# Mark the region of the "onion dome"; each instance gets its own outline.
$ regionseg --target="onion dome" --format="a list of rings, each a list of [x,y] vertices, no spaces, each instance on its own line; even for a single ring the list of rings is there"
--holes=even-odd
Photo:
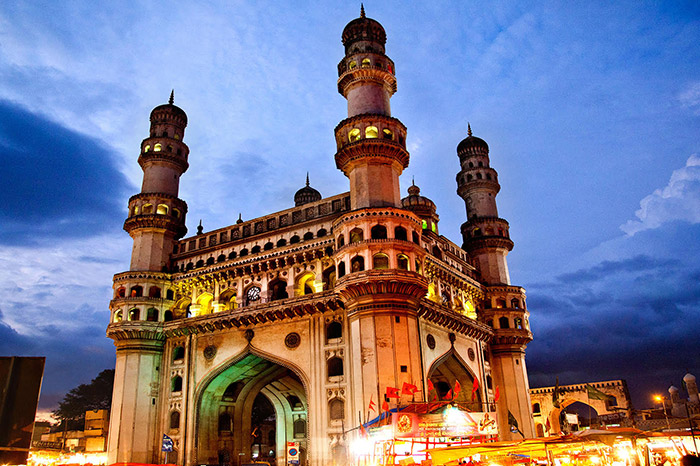
[[[150,115],[150,121],[153,122],[157,121],[178,124],[173,121],[169,121],[167,120],[179,119],[180,125],[187,126],[187,116],[184,110],[174,105],[174,89],[170,94],[169,102],[158,106],[153,109]]]
[[[692,381],[692,382],[696,381],[696,377],[693,375],[689,373],[688,373],[683,377],[683,381],[687,383]]]
[[[402,206],[405,209],[415,211],[427,211],[433,213],[436,211],[436,207],[433,201],[426,197],[420,195],[420,188],[413,183],[408,189],[409,196],[406,197],[401,200]]]
[[[459,155],[463,154],[470,154],[477,153],[486,155],[489,151],[488,145],[483,139],[473,136],[470,124],[468,124],[468,137],[462,140],[457,147],[457,151]]]
[[[294,195],[295,206],[300,206],[309,203],[318,201],[322,199],[322,197],[320,193],[309,185],[309,177],[307,172],[306,182],[306,186],[302,188],[296,192],[295,197]]]
[[[386,42],[386,32],[379,22],[365,16],[364,6],[362,4],[360,17],[353,20],[347,24],[342,33],[342,42],[345,47],[347,53],[351,45],[357,42],[364,41],[375,42],[383,49],[379,52],[384,53],[383,48]]]
[[[679,389],[673,385],[669,387],[668,392],[671,394],[678,393],[679,391]]]

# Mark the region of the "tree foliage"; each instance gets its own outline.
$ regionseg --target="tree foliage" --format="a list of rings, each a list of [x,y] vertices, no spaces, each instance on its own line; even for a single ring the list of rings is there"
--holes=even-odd
[[[102,370],[89,384],[82,384],[70,390],[59,403],[58,408],[52,412],[54,417],[59,419],[74,420],[80,419],[84,417],[86,411],[91,410],[110,409],[114,379],[114,369]]]

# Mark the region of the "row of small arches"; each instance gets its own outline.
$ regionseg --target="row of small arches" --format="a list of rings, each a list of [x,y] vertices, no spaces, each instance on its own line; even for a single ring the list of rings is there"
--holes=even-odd
[[[387,228],[383,225],[377,224],[370,229],[370,239],[376,240],[389,239]],[[364,240],[364,230],[358,227],[353,229],[349,233],[349,244],[360,242]],[[408,232],[404,227],[398,226],[394,228],[393,239],[399,240],[408,241]],[[346,238],[343,233],[336,238],[337,247],[340,248],[345,245]],[[420,237],[416,232],[412,232],[412,241],[416,244],[420,244]]]
[[[494,306],[490,300],[485,300],[484,305],[485,309],[491,309],[492,307],[499,308],[508,308],[508,301],[504,298],[499,298],[495,300]],[[521,304],[520,300],[516,298],[512,298],[510,301],[510,308],[516,309],[525,308]]]
[[[133,308],[128,310],[125,317],[123,310],[117,310],[114,314],[113,322],[122,322],[126,318],[127,321],[141,321],[141,310],[138,308]],[[146,310],[145,321],[158,322],[160,318],[158,309],[152,307],[147,309]],[[173,321],[173,312],[167,309],[163,314],[163,321]]]
[[[369,68],[373,67],[380,69],[385,69],[381,62],[375,62],[373,66],[371,59],[367,58],[363,58],[359,63],[359,67],[364,68]],[[358,68],[358,60],[352,60],[348,62],[347,69],[350,71]],[[389,63],[387,63],[386,68],[389,72],[393,74],[394,72],[393,66]]]
[[[169,134],[167,130],[161,133],[161,137],[169,137]],[[153,138],[157,137],[157,133],[156,131],[152,131],[150,134],[150,137]],[[178,140],[180,139],[180,135],[178,133],[174,133],[173,136],[174,139]]]
[[[132,215],[151,215],[155,213],[157,215],[168,215],[170,211],[170,207],[166,204],[161,203],[155,206],[151,203],[146,203],[141,206],[135,205],[132,210]],[[172,208],[172,216],[176,218],[180,218],[180,210],[176,208]]]
[[[364,128],[364,139],[376,139],[380,138],[387,140],[394,140],[394,132],[388,128],[384,128],[380,131],[376,126],[371,125]],[[359,128],[352,128],[347,134],[348,142],[355,142],[362,139],[363,131]],[[400,144],[404,144],[404,137],[399,134],[398,140]]]
[[[128,297],[144,297],[144,288],[140,285],[134,285],[129,288]],[[148,298],[162,298],[162,293],[161,288],[157,286],[151,286],[148,290]],[[123,298],[127,297],[127,291],[126,287],[122,286],[115,291],[115,298]],[[169,288],[166,292],[166,299],[172,300],[174,296],[174,291]]]
[[[495,231],[493,228],[489,227],[483,230],[477,226],[469,232],[469,236],[471,237],[490,236],[494,236],[497,232],[497,236],[509,238],[508,234],[503,228],[499,228]]]
[[[492,177],[490,173],[486,173],[484,176],[481,172],[479,172],[475,174],[477,175],[468,174],[464,177],[462,179],[463,183],[466,178],[467,183],[468,182],[474,180],[482,180],[482,179],[498,181],[497,180],[496,176]]]
[[[515,329],[524,329],[523,319],[519,317],[514,317],[512,326],[508,317],[503,316],[498,319],[498,327],[494,327],[494,320],[488,320],[486,324],[493,328],[506,329],[512,328]]]
[[[388,255],[380,252],[373,255],[372,258],[372,269],[390,269],[390,259]],[[350,260],[350,273],[360,272],[365,270],[365,260],[363,256],[357,255]],[[404,254],[398,254],[396,257],[396,269],[410,271],[410,260],[408,256]],[[338,271],[337,276],[340,278],[347,274],[345,261],[338,261]],[[414,272],[420,272],[420,263],[416,260]]]
[[[153,147],[153,152],[160,152],[164,149],[161,143],[156,143]],[[171,145],[167,145],[166,148],[166,152],[171,153],[173,152],[173,146]],[[151,149],[151,145],[148,145],[144,146],[144,153],[148,153]],[[176,153],[178,155],[182,155],[182,150],[181,148],[177,148]]]

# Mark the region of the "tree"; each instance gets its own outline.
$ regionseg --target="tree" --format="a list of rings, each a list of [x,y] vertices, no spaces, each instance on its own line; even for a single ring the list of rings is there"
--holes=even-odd
[[[86,411],[104,409],[110,409],[114,379],[114,369],[102,370],[89,384],[82,384],[70,390],[59,403],[58,408],[52,412],[53,416],[59,419],[66,420],[78,420],[83,419]]]

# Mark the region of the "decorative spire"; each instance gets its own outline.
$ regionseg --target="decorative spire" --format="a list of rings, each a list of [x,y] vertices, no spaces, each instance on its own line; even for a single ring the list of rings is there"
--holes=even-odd
[[[201,235],[203,232],[202,220],[200,218],[199,224],[197,228],[197,235]]]
[[[239,212],[239,217],[237,221],[235,222],[238,224],[243,223],[242,216],[241,212],[240,214]]]
[[[309,182],[309,173],[307,170],[306,179],[306,186],[308,187],[310,185]]]
[[[172,105],[174,104],[174,89],[172,89],[171,92],[169,99],[169,104]]]
[[[472,136],[472,132],[471,127],[469,121],[468,123],[468,136]]]
[[[365,12],[363,3],[361,3],[361,10],[360,14],[361,18],[365,18]]]
[[[412,186],[415,186],[415,178],[416,177],[412,176]]]

